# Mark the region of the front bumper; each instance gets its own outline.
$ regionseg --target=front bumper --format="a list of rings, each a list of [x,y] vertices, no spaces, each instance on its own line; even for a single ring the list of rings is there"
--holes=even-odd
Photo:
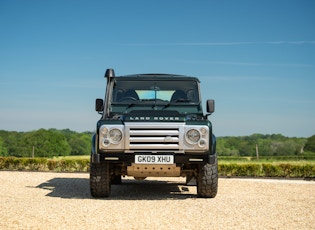
[[[174,157],[174,163],[177,164],[203,164],[207,163],[211,164],[215,164],[217,156],[216,154],[212,155],[198,154],[164,154],[167,155],[173,155]],[[130,165],[135,162],[135,153],[129,154],[113,154],[105,153],[107,154],[92,153],[91,158],[91,162],[94,163],[106,162],[111,163],[117,164],[120,163],[124,163],[128,165]],[[147,154],[150,155],[155,155],[153,154]],[[143,155],[143,153],[140,154]]]

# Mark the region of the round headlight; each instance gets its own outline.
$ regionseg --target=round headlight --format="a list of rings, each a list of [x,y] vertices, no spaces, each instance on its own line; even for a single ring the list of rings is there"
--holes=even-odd
[[[101,134],[106,135],[108,132],[108,128],[104,126],[103,125],[100,129],[100,133],[103,133]]]
[[[189,129],[191,130],[187,131],[186,136],[187,141],[194,144],[198,143],[198,142],[200,139],[200,134],[198,130],[194,129]]]
[[[103,146],[105,146],[106,147],[110,145],[110,140],[106,138],[104,139],[103,140]]]
[[[205,128],[201,128],[200,130],[202,134],[202,135],[206,135],[207,133],[207,129]]]
[[[114,143],[119,143],[122,139],[122,132],[118,129],[111,129],[109,132],[109,137],[113,144]]]
[[[199,146],[203,148],[204,146],[205,148],[206,143],[207,142],[203,139],[202,138],[199,142]]]

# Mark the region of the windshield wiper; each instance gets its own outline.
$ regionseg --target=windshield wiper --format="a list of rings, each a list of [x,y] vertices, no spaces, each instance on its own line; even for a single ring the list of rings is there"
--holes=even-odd
[[[174,102],[172,103],[183,102],[193,102],[191,100],[187,99],[179,99],[171,102]]]
[[[201,102],[193,102],[192,100],[184,99],[178,99],[180,100],[171,101],[166,104],[165,103],[164,109],[170,106],[171,105],[200,105]],[[185,102],[192,102],[194,103],[184,104],[182,103]]]
[[[137,104],[139,103],[131,103],[127,105],[126,109],[128,109],[132,107]]]
[[[141,99],[141,102],[151,101],[155,101],[157,99],[151,98],[153,99]]]

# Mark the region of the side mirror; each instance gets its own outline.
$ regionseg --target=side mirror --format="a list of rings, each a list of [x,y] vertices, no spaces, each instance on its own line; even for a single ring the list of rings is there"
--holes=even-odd
[[[102,112],[103,110],[103,103],[104,105],[103,99],[98,99],[100,98],[96,99],[95,104],[95,110],[98,112]]]
[[[215,101],[212,99],[208,100],[207,101],[207,112],[211,114],[212,113],[215,111]]]

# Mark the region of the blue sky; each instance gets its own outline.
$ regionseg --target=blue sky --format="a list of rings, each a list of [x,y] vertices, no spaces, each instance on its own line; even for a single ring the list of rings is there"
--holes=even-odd
[[[254,1],[250,0],[194,1],[179,0],[141,1],[90,1],[76,0],[34,1],[0,0],[0,129],[20,131],[28,131],[43,128],[71,129],[77,131],[93,131],[99,116],[94,110],[95,98],[103,98],[106,80],[103,78],[106,68],[114,68],[117,75],[140,73],[173,73],[199,77],[202,85],[202,96],[204,100],[212,98],[216,100],[216,111],[210,118],[217,136],[241,136],[256,133],[270,134],[279,133],[286,136],[307,137],[315,135],[315,2],[311,0],[274,0]]]

